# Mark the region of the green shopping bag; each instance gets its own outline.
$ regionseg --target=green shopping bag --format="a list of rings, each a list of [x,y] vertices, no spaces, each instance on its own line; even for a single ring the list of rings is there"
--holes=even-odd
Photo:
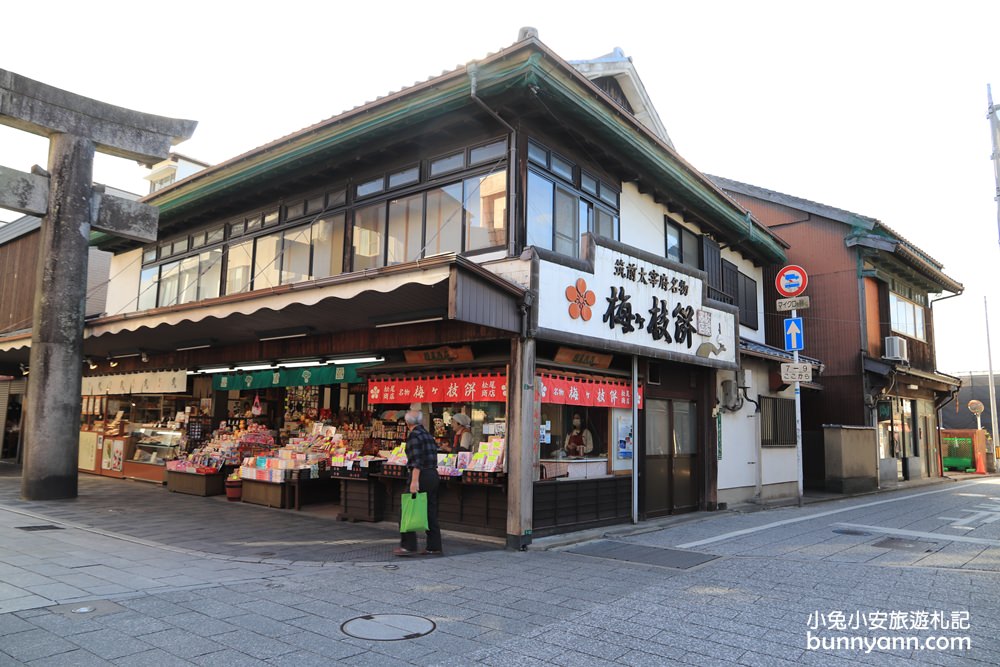
[[[405,493],[401,495],[400,533],[424,531],[428,531],[427,504],[427,494],[423,492],[414,494],[410,493]]]

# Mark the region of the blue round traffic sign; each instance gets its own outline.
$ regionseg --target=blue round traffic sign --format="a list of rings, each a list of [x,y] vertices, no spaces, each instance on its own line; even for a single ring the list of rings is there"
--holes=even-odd
[[[808,276],[804,269],[797,265],[789,265],[782,268],[776,276],[775,285],[779,294],[787,298],[798,296],[804,292],[808,283]]]

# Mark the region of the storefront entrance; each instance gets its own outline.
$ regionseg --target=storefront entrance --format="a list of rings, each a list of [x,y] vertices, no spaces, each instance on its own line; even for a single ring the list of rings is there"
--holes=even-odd
[[[685,400],[660,400],[648,399],[645,404],[646,424],[644,443],[643,471],[644,513],[647,517],[696,510],[699,504],[698,461],[698,442],[697,403]]]

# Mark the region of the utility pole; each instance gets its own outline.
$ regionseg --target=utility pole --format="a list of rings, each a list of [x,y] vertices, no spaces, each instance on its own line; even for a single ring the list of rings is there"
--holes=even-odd
[[[998,202],[998,243],[1000,243],[1000,116],[997,115],[1000,110],[1000,105],[994,105],[993,103],[990,85],[987,85],[988,103],[988,118],[990,122],[991,130],[992,145],[993,151],[991,157],[994,164],[995,180],[996,186],[994,199]]]

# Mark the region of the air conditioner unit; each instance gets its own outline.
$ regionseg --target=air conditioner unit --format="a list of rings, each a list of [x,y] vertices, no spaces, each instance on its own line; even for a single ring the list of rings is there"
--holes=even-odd
[[[903,361],[908,361],[907,341],[903,338],[898,336],[889,336],[884,339],[884,351],[883,358],[888,360]]]

